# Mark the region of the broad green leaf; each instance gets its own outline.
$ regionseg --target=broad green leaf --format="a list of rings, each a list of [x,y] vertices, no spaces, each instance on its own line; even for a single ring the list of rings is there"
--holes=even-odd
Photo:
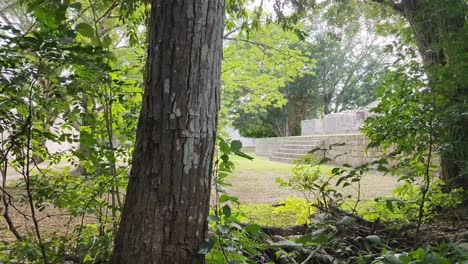
[[[95,33],[93,27],[86,23],[80,23],[75,27],[75,31],[76,30],[82,35],[89,38],[93,38],[95,37]]]
[[[227,222],[227,225],[231,227],[233,227],[239,230],[243,229],[242,228],[238,223],[232,222]]]
[[[219,231],[223,234],[228,234],[230,230],[228,226],[220,224],[217,225]]]
[[[109,35],[105,35],[103,38],[103,39],[102,43],[103,47],[107,48],[112,44],[112,40],[110,36]]]
[[[251,156],[245,153],[240,151],[236,151],[235,154],[237,156],[248,159],[248,160],[252,160],[255,159]]]
[[[230,147],[224,140],[220,140],[219,145],[220,149],[223,154],[230,154],[231,150],[230,151]]]
[[[38,21],[51,28],[54,29],[58,27],[56,20],[56,14],[48,9],[42,7],[35,10],[34,9],[34,14]]]
[[[261,230],[261,226],[257,224],[250,224],[246,226],[243,229],[250,233],[254,234],[258,234]]]
[[[214,242],[211,240],[204,240],[200,245],[198,251],[199,254],[203,254],[204,255],[208,254],[213,247],[214,246]]]
[[[222,220],[217,216],[215,215],[209,215],[211,216],[208,216],[207,220],[210,222],[218,222]]]
[[[380,237],[376,235],[370,235],[365,238],[365,239],[370,242],[374,245],[380,245],[382,242]]]
[[[222,210],[223,210],[223,213],[225,217],[230,217],[231,215],[231,207],[230,209],[229,205],[225,205]]]
[[[241,150],[240,149],[242,148],[242,142],[238,140],[233,140],[231,143],[231,144],[230,148],[232,152],[236,152]]]

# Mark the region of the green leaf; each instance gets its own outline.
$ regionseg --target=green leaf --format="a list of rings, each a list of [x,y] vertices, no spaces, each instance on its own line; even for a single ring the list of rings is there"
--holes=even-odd
[[[228,234],[230,230],[228,226],[220,224],[217,225],[219,231],[223,234]]]
[[[245,225],[244,230],[245,230],[250,233],[254,234],[258,234],[261,230],[261,226],[257,224],[250,224],[246,226]]]
[[[231,227],[235,228],[239,230],[243,229],[242,228],[240,225],[234,222],[227,222],[227,225]]]
[[[334,167],[336,168],[333,168],[331,172],[332,174],[336,174],[341,171],[341,168],[340,168]]]
[[[219,203],[224,203],[228,201],[230,201],[237,204],[239,203],[238,198],[233,196],[230,196],[226,194],[222,194],[219,199]]]
[[[365,238],[365,239],[375,245],[380,245],[382,242],[380,237],[376,235],[370,235]]]
[[[392,201],[388,200],[386,200],[386,207],[393,213],[394,213],[394,209]]]
[[[93,27],[86,23],[79,23],[75,28],[75,30],[79,32],[82,35],[89,38],[93,38],[95,37],[95,33]]]
[[[43,24],[53,29],[57,28],[58,26],[56,22],[56,14],[48,9],[42,7],[35,10],[34,9],[34,14],[38,21]]]
[[[92,262],[93,261],[93,257],[91,255],[87,254],[84,258],[83,260],[85,263],[88,262]]]
[[[215,243],[211,240],[204,240],[200,245],[198,251],[199,254],[203,254],[204,255],[208,254],[211,249],[213,248],[214,244]]]
[[[230,154],[231,150],[230,151],[230,147],[224,140],[220,140],[219,145],[219,147],[222,153],[225,154]]]
[[[320,165],[331,161],[331,159],[329,158],[325,158],[327,157],[323,158],[319,161],[318,165]]]
[[[225,154],[224,154],[220,156],[221,160],[224,162],[228,162],[229,160],[229,155]]]
[[[103,47],[107,48],[108,47],[112,44],[112,40],[110,36],[109,35],[105,35],[103,39]]]
[[[296,240],[296,242],[302,244],[302,245],[311,244],[315,244],[314,239],[311,234],[307,234],[303,236],[302,236]]]
[[[222,194],[219,199],[219,202],[222,203],[223,203],[229,200],[229,196],[226,194]]]
[[[242,142],[238,140],[233,140],[231,143],[231,144],[230,148],[232,152],[236,152],[241,150],[240,149],[242,148]]]
[[[240,157],[245,158],[249,160],[253,160],[254,158],[251,156],[245,153],[240,151],[236,151],[235,154],[236,155]]]
[[[223,210],[223,213],[225,217],[230,217],[231,215],[231,207],[230,209],[229,205],[225,205],[222,210]]]
[[[207,220],[210,222],[218,222],[222,220],[217,216],[215,215],[209,215],[211,216],[208,216]]]

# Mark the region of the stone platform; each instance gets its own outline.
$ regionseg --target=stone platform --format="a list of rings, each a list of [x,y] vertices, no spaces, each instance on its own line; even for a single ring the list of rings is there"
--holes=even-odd
[[[364,163],[372,161],[382,156],[382,151],[375,149],[366,150],[368,140],[363,134],[354,134],[322,135],[290,137],[264,138],[256,139],[255,144],[256,144],[255,151],[256,155],[260,156],[264,156],[274,161],[288,163],[292,163],[306,154],[310,151],[318,147],[327,148],[332,145],[336,144],[345,143],[341,146],[335,146],[330,150],[327,151],[326,156],[331,159],[333,164],[340,166],[344,164],[349,164],[353,166],[358,166]]]

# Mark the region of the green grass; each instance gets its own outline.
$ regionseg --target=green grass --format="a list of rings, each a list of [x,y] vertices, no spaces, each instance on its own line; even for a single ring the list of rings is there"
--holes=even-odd
[[[247,197],[247,203],[241,204],[237,210],[242,211],[247,217],[241,221],[268,226],[287,226],[294,225],[305,216],[298,204],[291,204],[283,209],[271,206],[280,201],[285,201],[290,196],[298,196],[293,191],[279,187],[275,181],[276,177],[286,178],[293,174],[294,164],[289,164],[270,161],[267,157],[255,156],[254,149],[250,148],[244,148],[241,150],[255,159],[249,160],[245,158],[233,155],[229,158],[236,164],[235,171],[230,180],[236,191],[235,196],[242,198]],[[327,165],[320,165],[322,173],[329,175],[333,166]],[[271,199],[255,199],[255,197],[271,197],[272,192],[282,199],[277,199],[272,203]]]
[[[269,171],[284,174],[291,174],[295,164],[291,164],[275,162],[271,161],[266,157],[256,156],[253,150],[247,150],[243,149],[244,152],[254,158],[253,160],[249,160],[245,158],[237,156],[231,157],[232,161],[236,163],[236,167],[235,171],[239,171],[260,172]],[[320,165],[322,173],[330,173],[334,166],[328,165]]]
[[[249,160],[245,158],[234,156],[233,155],[232,160],[236,165],[236,171],[243,171],[262,172],[266,170],[283,174],[290,174],[295,165],[291,164],[286,164],[275,162],[270,161],[265,157],[255,156],[255,154],[251,152],[245,152],[254,158],[253,160]]]
[[[274,208],[272,205],[264,204],[242,204],[239,209],[248,217],[244,220],[249,223],[255,223],[264,226],[279,226],[277,227],[286,226],[290,226],[295,224],[296,220],[296,215],[285,212],[278,213],[274,213]]]

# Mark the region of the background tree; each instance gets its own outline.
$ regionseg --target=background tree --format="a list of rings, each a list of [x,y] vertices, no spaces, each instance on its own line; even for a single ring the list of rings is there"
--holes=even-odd
[[[423,100],[419,102],[423,106],[429,104],[434,105],[430,112],[433,116],[434,132],[437,136],[435,142],[441,157],[441,177],[451,188],[460,187],[468,188],[468,117],[462,113],[466,112],[466,101],[468,94],[468,85],[465,77],[467,70],[466,63],[468,54],[466,43],[468,32],[466,25],[466,15],[468,8],[468,2],[461,0],[452,1],[444,0],[439,1],[423,0],[404,0],[400,2],[373,0],[381,5],[380,8],[387,6],[394,10],[398,14],[405,18],[408,24],[407,31],[403,30],[398,31],[408,43],[416,46],[421,56],[432,100]],[[407,135],[409,140],[417,134]]]
[[[224,51],[222,98],[221,123],[227,123],[237,111],[253,114],[264,111],[271,106],[281,107],[287,101],[281,89],[289,82],[293,80],[296,76],[300,76],[311,69],[314,63],[298,46],[299,38],[294,33],[283,31],[279,26],[272,24],[259,29],[252,31],[248,38],[241,34],[234,37],[229,37]]]
[[[322,108],[322,106],[318,90],[313,88],[314,86],[315,76],[311,74],[306,74],[300,77],[296,77],[294,81],[286,84],[280,90],[287,102],[284,106],[280,107],[272,105],[265,109],[259,108],[253,112],[247,112],[240,108],[234,108],[232,111],[233,118],[232,125],[239,130],[240,134],[245,137],[251,137],[255,138],[266,137],[272,137],[295,136],[300,135],[301,121],[310,118],[316,118]]]
[[[312,88],[318,90],[320,95],[323,107],[323,114],[329,114],[364,106],[370,103],[376,99],[375,91],[379,72],[383,69],[384,65],[385,55],[382,51],[382,45],[376,44],[378,38],[366,29],[353,29],[353,25],[350,25],[341,32],[333,32],[328,25],[326,31],[311,32],[311,38],[313,41],[311,52],[317,59],[316,77],[314,80]]]
[[[355,4],[345,10],[336,10],[342,5],[326,2],[317,6],[304,23],[308,25],[304,31],[307,35],[304,43],[294,45],[305,55],[309,56],[310,63],[303,68],[304,74],[287,81],[279,89],[275,89],[275,97],[271,97],[272,102],[270,106],[265,106],[269,102],[261,101],[264,106],[253,106],[254,110],[247,110],[241,102],[229,106],[235,129],[239,129],[241,135],[249,137],[274,136],[290,136],[299,135],[301,121],[310,118],[315,118],[328,114],[350,109],[354,109],[365,106],[376,100],[376,92],[379,75],[386,65],[387,56],[384,52],[385,38],[377,36],[374,30],[372,22],[366,21],[364,15],[360,13],[359,5]],[[261,87],[249,86],[261,93],[267,90]],[[240,94],[236,94],[233,98],[242,98]],[[341,17],[346,12],[346,18]],[[245,93],[250,96],[252,92]]]

